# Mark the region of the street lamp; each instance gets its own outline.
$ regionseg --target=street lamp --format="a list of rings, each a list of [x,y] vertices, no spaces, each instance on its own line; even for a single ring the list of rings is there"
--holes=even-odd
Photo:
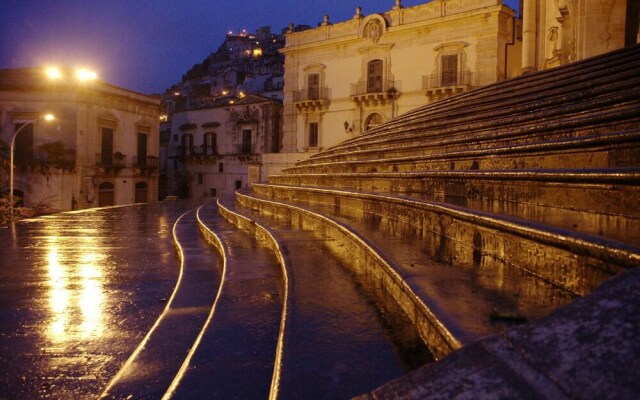
[[[41,117],[35,119],[29,120],[23,124],[20,128],[13,133],[10,146],[10,221],[13,221],[14,215],[14,154],[15,140],[17,135],[27,126],[31,124],[35,125],[35,124],[39,119],[43,119],[47,121],[51,121],[55,119],[54,115],[49,113]]]

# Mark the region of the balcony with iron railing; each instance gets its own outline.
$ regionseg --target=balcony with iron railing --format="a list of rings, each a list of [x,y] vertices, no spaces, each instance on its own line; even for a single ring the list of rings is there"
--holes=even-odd
[[[352,100],[358,103],[383,103],[394,100],[397,96],[399,92],[399,81],[389,80],[382,80],[374,82],[359,82],[355,84],[351,84],[351,91],[350,93]]]
[[[248,143],[243,143],[239,144],[233,144],[232,149],[233,154],[229,155],[232,156],[237,157],[238,160],[242,162],[261,162],[261,154],[257,153],[255,145]]]
[[[200,145],[198,146],[181,146],[177,147],[179,159],[180,158],[187,161],[210,162],[216,162],[219,157],[216,146],[206,145]]]
[[[313,87],[295,91],[293,92],[294,103],[299,110],[320,109],[327,106],[329,101],[329,89],[325,87]]]
[[[474,85],[474,76],[473,72],[468,71],[455,74],[434,74],[427,76],[423,76],[423,89],[426,95],[432,99],[436,100],[473,89]]]
[[[95,157],[96,165],[108,171],[112,170],[115,171],[122,169],[126,167],[126,156],[120,152],[116,152],[114,153],[96,153]]]
[[[132,167],[142,170],[148,170],[150,171],[157,170],[159,166],[159,162],[158,158],[154,156],[150,156],[142,157],[132,156]]]

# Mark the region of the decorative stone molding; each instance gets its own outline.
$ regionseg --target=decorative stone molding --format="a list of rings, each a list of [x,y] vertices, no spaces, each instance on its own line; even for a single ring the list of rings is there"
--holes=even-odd
[[[378,43],[382,37],[388,30],[388,25],[386,21],[382,15],[378,14],[373,14],[366,17],[362,22],[359,32],[359,37],[364,39],[368,39],[375,43]]]

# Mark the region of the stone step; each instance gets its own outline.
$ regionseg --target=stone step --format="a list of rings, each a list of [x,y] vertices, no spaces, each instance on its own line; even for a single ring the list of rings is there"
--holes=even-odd
[[[270,184],[278,185],[333,189],[345,189],[369,192],[387,192],[415,197],[424,200],[443,202],[487,212],[510,215],[554,226],[605,237],[640,246],[640,205],[637,200],[640,196],[640,168],[625,168],[544,170],[490,170],[434,171],[314,174],[288,174],[269,177]]]
[[[497,399],[640,399],[640,386],[636,358],[640,351],[640,342],[636,339],[640,322],[640,269],[636,268],[605,283],[590,295],[556,311],[548,317],[535,323],[509,329],[502,334],[486,338],[467,347],[440,362],[427,365],[421,369],[389,383],[371,393],[358,396],[356,400],[401,399],[416,398],[427,400],[474,398]]]
[[[587,136],[548,140],[532,143],[424,154],[417,152],[409,156],[349,161],[319,162],[312,165],[302,165],[289,168],[282,172],[286,174],[362,172],[400,172],[434,170],[462,170],[477,169],[482,170],[511,169],[533,169],[600,168],[636,166],[640,161],[640,129]]]
[[[103,391],[101,398],[162,398],[166,392],[173,384],[186,358],[197,343],[198,338],[207,326],[207,321],[212,311],[221,279],[222,266],[218,254],[199,234],[196,219],[196,210],[194,209],[180,216],[174,225],[173,231],[174,239],[181,261],[181,270],[174,290],[163,312],[136,349]]]
[[[348,398],[384,382],[392,377],[402,375],[410,368],[397,357],[398,346],[389,339],[391,334],[380,319],[380,310],[372,305],[376,299],[364,290],[366,283],[356,283],[347,266],[331,252],[330,248],[336,244],[332,237],[302,229],[293,221],[261,214],[246,208],[222,202],[223,214],[236,214],[230,218],[265,227],[276,241],[288,264],[287,308],[280,348],[280,361],[276,368],[278,372],[277,398],[323,398],[328,393],[337,398]],[[402,331],[402,323],[395,321],[394,328]]]
[[[451,146],[462,148],[481,146],[494,146],[498,144],[511,144],[593,134],[599,131],[604,132],[625,129],[629,126],[637,127],[640,113],[640,83],[635,88],[627,89],[614,95],[604,95],[600,97],[590,97],[584,101],[576,103],[566,103],[561,107],[552,107],[538,108],[520,113],[516,110],[504,115],[497,115],[492,112],[485,115],[479,114],[465,120],[448,119],[442,125],[429,119],[424,128],[387,137],[368,140],[348,148],[320,153],[309,159],[299,162],[298,165],[314,164],[320,161],[343,160],[373,157],[388,157],[417,151],[445,149]]]
[[[584,110],[572,115],[562,113],[542,118],[531,118],[523,123],[519,123],[517,118],[501,121],[500,125],[480,124],[477,129],[472,129],[471,125],[452,126],[444,132],[427,131],[411,137],[400,137],[369,144],[356,149],[323,155],[296,163],[300,166],[310,165],[325,162],[399,157],[404,155],[429,154],[438,152],[485,148],[531,143],[571,137],[581,137],[635,129],[640,125],[640,102],[633,104],[626,104],[613,109],[595,110],[585,114]]]
[[[223,261],[222,280],[210,318],[193,355],[183,366],[183,375],[170,392],[172,396],[179,398],[268,398],[271,389],[282,310],[282,283],[279,263],[273,252],[250,235],[238,229],[220,216],[215,202],[199,207],[197,214],[199,227],[203,235],[220,254]]]
[[[640,46],[632,46],[627,49],[549,70],[523,76],[496,83],[419,108],[381,126],[373,129],[366,134],[350,139],[328,150],[329,152],[358,144],[360,142],[390,135],[397,135],[398,131],[415,130],[414,126],[422,126],[426,123],[443,118],[445,122],[451,117],[456,118],[461,115],[474,114],[478,112],[493,109],[499,112],[509,111],[513,106],[530,99],[535,103],[536,99],[545,99],[548,90],[555,94],[559,91],[573,92],[573,85],[588,85],[580,87],[584,93],[594,89],[593,81],[600,78],[614,82],[622,81],[616,73],[634,71],[638,67],[633,67],[640,59]]]
[[[282,207],[291,206],[291,212],[321,215],[357,234],[383,257],[389,260],[395,272],[446,329],[463,345],[487,335],[496,333],[513,323],[506,318],[498,323],[498,316],[516,316],[520,319],[535,320],[546,315],[552,310],[574,299],[576,295],[516,268],[492,265],[454,266],[435,261],[427,255],[428,251],[417,238],[408,235],[393,236],[357,216],[331,206],[288,200]],[[267,208],[272,201],[256,193],[238,195],[242,203],[258,208]],[[318,217],[318,224],[322,224],[324,220]]]
[[[448,204],[386,194],[364,193],[344,190],[289,187],[260,184],[253,184],[252,190],[261,195],[281,201],[293,200],[309,202],[331,206],[348,215],[352,214],[370,223],[390,235],[400,237],[407,235],[423,242],[429,256],[438,261],[453,265],[499,265],[519,268],[579,295],[587,294],[603,281],[623,270],[636,266],[640,263],[640,248],[606,238],[582,233],[505,215],[494,214]]]
[[[412,110],[405,114],[409,121],[422,119],[425,113],[429,113],[435,110],[447,110],[453,106],[476,105],[485,105],[489,99],[504,96],[512,96],[518,102],[518,96],[530,93],[541,87],[547,87],[552,84],[557,87],[568,86],[590,80],[601,75],[611,75],[611,71],[621,71],[618,67],[637,62],[640,57],[640,46],[636,45],[580,61],[571,63],[555,68],[527,74],[486,85],[467,92],[446,98],[430,105]],[[383,127],[376,127],[370,132],[374,133],[379,130],[383,130]],[[358,141],[357,137],[348,141]]]

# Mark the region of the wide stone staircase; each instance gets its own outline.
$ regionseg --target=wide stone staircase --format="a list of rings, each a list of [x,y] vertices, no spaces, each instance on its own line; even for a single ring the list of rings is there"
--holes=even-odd
[[[163,398],[347,398],[368,392],[423,365],[445,358],[471,366],[502,352],[505,372],[515,389],[505,395],[574,399],[571,389],[564,389],[552,376],[511,358],[527,355],[492,343],[478,350],[478,342],[545,319],[556,310],[588,295],[611,277],[640,266],[640,46],[634,46],[599,57],[501,82],[422,107],[304,161],[265,182],[237,192],[235,197],[207,204],[186,216],[222,257],[222,266],[202,271],[215,293],[191,309],[205,325],[199,332],[192,328],[189,353]],[[414,395],[406,387],[420,386],[420,381],[409,379],[369,398],[430,398],[428,394]],[[129,394],[124,372],[105,392],[106,397]],[[193,256],[183,259],[183,266],[212,264]],[[498,380],[484,382],[484,390],[501,387]],[[426,376],[451,375],[432,370]],[[476,349],[465,359],[464,348]],[[171,332],[170,324],[157,330]],[[173,313],[183,318],[187,311]],[[176,235],[177,244],[186,238]]]
[[[328,249],[369,291],[391,298],[415,328],[436,360],[477,340],[523,322],[538,320],[557,308],[587,294],[614,275],[640,265],[640,73],[640,46],[632,47],[562,67],[501,82],[423,107],[312,157],[236,195],[236,211],[252,221],[268,218],[264,225],[287,223],[290,227],[332,239]]]

